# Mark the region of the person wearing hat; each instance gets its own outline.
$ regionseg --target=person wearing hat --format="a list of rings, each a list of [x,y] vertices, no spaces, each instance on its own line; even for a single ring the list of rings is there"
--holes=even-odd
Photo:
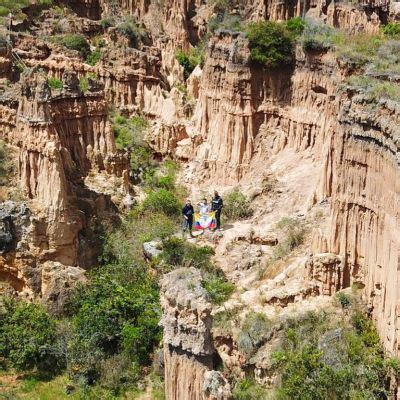
[[[192,231],[194,214],[194,209],[191,203],[190,199],[187,199],[186,203],[182,210],[182,214],[184,218],[183,225],[184,232],[187,229],[189,229],[190,236],[193,237]]]

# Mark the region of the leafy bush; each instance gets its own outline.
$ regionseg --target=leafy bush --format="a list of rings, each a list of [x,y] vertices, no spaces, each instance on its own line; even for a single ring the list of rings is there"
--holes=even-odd
[[[132,386],[135,386],[142,376],[139,365],[124,354],[117,354],[101,361],[100,366],[100,376],[99,380],[101,387],[110,390],[115,396]]]
[[[247,27],[246,32],[249,40],[252,60],[268,67],[274,67],[288,65],[293,62],[293,52],[294,50],[292,38],[284,27],[284,26],[279,23],[268,21],[250,23]]]
[[[184,68],[184,75],[186,80],[198,64],[201,65],[204,60],[204,49],[200,47],[196,48],[192,48],[187,53],[182,50],[178,50],[176,53],[176,58],[181,66]]]
[[[242,352],[248,356],[250,356],[260,347],[263,342],[268,336],[270,332],[272,325],[271,323],[265,315],[266,314],[261,313],[249,312],[246,316],[241,326],[241,329],[237,336],[238,349]]]
[[[233,392],[233,400],[265,400],[268,398],[268,394],[265,388],[264,388],[253,381],[248,379],[244,379],[244,380],[237,382],[234,387]]]
[[[220,271],[216,269],[214,273],[204,273],[202,284],[205,289],[210,297],[211,302],[215,304],[221,304],[228,300],[231,295],[234,291],[235,287],[232,283],[228,282],[225,277],[222,273],[217,273]]]
[[[69,49],[79,51],[82,57],[85,58],[90,54],[90,48],[89,44],[84,36],[79,34],[69,34],[56,38],[57,39],[55,40],[65,47]]]
[[[173,193],[165,189],[160,189],[149,193],[143,203],[143,209],[147,211],[156,212],[161,212],[169,216],[179,216],[181,207],[180,203]]]
[[[336,297],[338,301],[342,308],[348,308],[351,304],[351,302],[349,296],[342,292],[338,292],[336,295]]]
[[[321,52],[326,51],[333,46],[337,35],[337,31],[327,25],[320,23],[312,21],[308,21],[304,29],[301,39],[302,46],[305,51],[314,51]]]
[[[122,265],[104,266],[93,271],[87,285],[79,285],[69,307],[73,315],[72,320],[74,335],[74,339],[70,345],[70,356],[69,361],[70,371],[73,375],[80,376],[89,380],[94,379],[100,374],[99,360],[104,359],[119,353],[124,353],[131,360],[141,365],[150,363],[149,357],[154,345],[160,340],[160,329],[158,325],[160,314],[157,286],[144,267],[138,264]]]
[[[249,201],[243,193],[237,190],[235,190],[226,196],[224,202],[223,215],[229,220],[235,220],[247,218],[251,217],[253,215],[253,211],[250,205]]]
[[[63,358],[57,353],[56,336],[56,322],[45,310],[42,306],[22,301],[17,301],[7,297],[3,302],[0,312],[0,357],[4,358],[9,366],[13,367],[19,370],[27,370],[35,368],[47,372],[52,371],[56,372],[63,364]]]
[[[382,37],[378,35],[361,34],[349,36],[337,33],[332,39],[335,49],[336,54],[344,60],[350,60],[354,64],[361,66],[372,61],[377,54],[378,49],[382,43]]]
[[[143,254],[142,246],[144,242],[148,242],[156,238],[163,239],[173,234],[176,228],[175,223],[171,218],[159,212],[142,213],[134,210],[117,230],[107,235],[105,239],[104,248],[102,259],[102,263],[121,263],[126,264],[133,263],[137,260],[142,258]]]
[[[100,22],[101,25],[104,30],[115,25],[115,21],[113,17],[111,17],[105,16]]]
[[[7,185],[14,174],[16,167],[14,163],[10,154],[10,152],[7,148],[5,144],[1,139],[0,142],[0,185]]]
[[[92,66],[94,66],[100,61],[101,57],[101,50],[100,48],[96,48],[93,52],[90,52],[86,58],[86,63]]]
[[[295,36],[300,36],[303,32],[306,26],[306,22],[300,17],[291,17],[286,23],[286,29]]]
[[[171,237],[163,242],[163,251],[160,257],[166,264],[175,267],[181,266],[198,268],[202,271],[203,279],[202,283],[209,295],[212,302],[216,304],[220,304],[227,300],[234,291],[234,285],[227,281],[222,270],[217,269],[211,261],[211,257],[214,253],[213,249],[207,246],[201,247],[196,246],[176,237]]]
[[[148,124],[144,118],[140,116],[135,116],[130,119],[128,119],[118,114],[113,117],[113,130],[116,142],[117,148],[120,149],[134,147],[138,145],[143,145],[143,131],[147,128]]]
[[[138,45],[140,39],[142,34],[142,30],[133,17],[129,16],[127,16],[123,21],[116,26],[117,31],[129,39],[130,45],[130,46],[135,47]]]
[[[89,81],[87,76],[82,76],[79,80],[79,87],[82,92],[85,93],[89,90]]]
[[[59,90],[63,88],[63,82],[59,79],[55,77],[49,77],[47,80],[49,86],[53,89]]]
[[[400,23],[398,22],[390,22],[382,28],[382,32],[386,35],[392,37],[396,37],[400,35]]]
[[[337,323],[325,314],[317,314],[313,313],[300,320],[292,321],[285,330],[286,339],[281,350],[277,351],[272,355],[281,374],[281,385],[278,391],[278,399],[315,399],[340,398],[365,399],[386,398],[387,394],[391,362],[385,360],[378,336],[371,320],[362,313],[356,313],[353,317],[352,327],[344,325],[338,330]]]

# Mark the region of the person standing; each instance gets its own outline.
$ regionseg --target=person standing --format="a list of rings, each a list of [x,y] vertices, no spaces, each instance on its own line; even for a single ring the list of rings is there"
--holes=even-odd
[[[192,237],[193,237],[192,230],[193,225],[194,209],[189,199],[187,199],[186,203],[182,210],[182,214],[184,218],[184,222],[183,227],[184,225],[184,230],[185,232],[188,227],[190,235]]]
[[[214,197],[212,200],[212,205],[211,210],[214,211],[215,211],[216,223],[216,229],[221,230],[221,213],[223,206],[223,201],[221,197],[217,191],[214,192]]]

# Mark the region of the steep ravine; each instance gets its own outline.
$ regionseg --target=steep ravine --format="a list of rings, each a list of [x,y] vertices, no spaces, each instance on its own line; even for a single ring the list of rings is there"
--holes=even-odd
[[[202,0],[136,1],[73,0],[56,29],[57,10],[46,10],[31,34],[13,32],[13,47],[25,70],[19,72],[9,48],[1,52],[0,138],[17,153],[18,197],[0,203],[0,281],[5,282],[13,295],[44,303],[51,312],[59,315],[76,283],[85,281],[86,271],[97,265],[105,229],[116,226],[133,204],[142,200],[146,192],[134,182],[129,161],[129,149],[117,150],[111,115],[119,113],[125,117],[138,116],[147,122],[147,141],[156,160],[172,158],[180,167],[179,180],[195,202],[217,188],[225,198],[233,189],[239,189],[249,197],[255,213],[246,219],[226,223],[222,232],[196,240],[197,245],[210,245],[215,253],[213,261],[236,287],[231,298],[223,304],[212,304],[200,271],[194,268],[177,268],[160,279],[162,342],[166,400],[223,400],[232,398],[233,383],[246,377],[265,387],[273,388],[280,382],[270,356],[282,340],[282,331],[290,319],[301,318],[309,311],[325,311],[334,318],[348,319],[348,312],[334,304],[335,293],[357,293],[372,319],[388,357],[399,357],[400,321],[397,308],[400,297],[398,276],[400,239],[400,182],[399,178],[400,106],[397,100],[371,99],[365,90],[353,88],[347,78],[361,70],[332,50],[306,51],[297,43],[292,65],[272,69],[253,62],[245,33],[222,29],[206,35],[208,19],[215,14],[214,5]],[[245,21],[269,20],[278,21],[305,14],[353,34],[379,32],[379,27],[397,16],[395,4],[384,1],[353,4],[320,1],[302,2],[233,1],[232,12]],[[93,45],[98,35],[104,42],[99,61],[91,67],[77,51],[69,51],[45,37],[57,34],[57,29],[65,29],[68,34],[83,32]],[[250,313],[264,314],[272,326],[268,333],[264,330],[251,357],[240,346],[237,333]],[[279,223],[287,217],[304,224],[304,241],[278,260],[273,257],[285,238]],[[135,16],[144,33],[134,48],[116,27],[103,28],[101,23],[111,15],[116,17]],[[203,63],[195,68],[187,80],[176,58],[176,49],[188,50],[207,39]],[[229,328],[218,326],[218,317],[225,313],[230,317]],[[62,80],[62,89],[50,88],[48,77]],[[397,381],[394,376],[391,383],[392,399],[397,398]],[[155,263],[147,261],[153,275],[162,274]],[[85,92],[79,87],[82,77],[88,81]]]

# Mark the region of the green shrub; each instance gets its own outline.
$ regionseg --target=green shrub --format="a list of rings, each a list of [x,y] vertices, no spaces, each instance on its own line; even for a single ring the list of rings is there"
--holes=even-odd
[[[2,140],[0,140],[0,185],[7,185],[10,181],[16,170],[16,166],[12,158],[10,151]]]
[[[250,205],[249,201],[243,193],[237,190],[235,190],[226,196],[224,203],[223,214],[227,219],[232,221],[251,217],[253,215],[253,211]]]
[[[82,92],[84,94],[88,92],[89,88],[89,81],[88,76],[84,75],[86,76],[82,76],[79,80],[79,87]]]
[[[176,53],[176,58],[181,66],[184,68],[184,76],[186,80],[190,75],[197,65],[201,65],[204,60],[204,49],[200,47],[195,48],[191,48],[187,53],[182,50],[178,50]]]
[[[120,149],[134,147],[137,145],[143,145],[143,135],[145,130],[148,126],[148,122],[144,118],[140,116],[135,116],[130,119],[128,119],[123,116],[119,115],[115,115],[112,120],[113,124],[113,130],[116,142],[117,148]]]
[[[277,67],[292,64],[293,60],[293,52],[294,50],[292,38],[284,27],[284,26],[278,23],[269,21],[263,21],[248,24],[246,31],[250,45],[251,59],[256,62],[267,66],[268,67]]]
[[[220,304],[227,300],[234,291],[234,285],[227,281],[225,276],[222,270],[216,268],[211,261],[211,256],[214,255],[214,250],[207,246],[201,247],[188,243],[180,238],[172,237],[163,241],[163,251],[159,258],[166,264],[175,267],[180,267],[180,266],[197,268],[201,270],[203,278],[202,284],[208,293],[212,302],[216,304]]]
[[[378,35],[361,34],[348,36],[341,34],[335,34],[333,41],[335,49],[335,53],[344,60],[350,60],[352,64],[356,64],[361,66],[373,61],[377,54],[377,52],[382,43],[382,37]]]
[[[89,55],[90,51],[90,46],[86,39],[83,35],[77,34],[68,34],[55,39],[58,42],[65,47],[69,49],[79,51],[82,57],[85,58]]]
[[[281,374],[281,384],[278,390],[278,399],[311,399],[320,400],[329,398],[352,399],[367,399],[386,398],[388,392],[389,374],[388,366],[391,362],[385,362],[383,353],[378,336],[371,320],[361,313],[353,314],[353,326],[346,325],[343,321],[341,326],[325,314],[314,314],[309,315],[302,319],[290,322],[285,331],[286,338],[281,349],[272,354],[276,367]]]
[[[70,303],[69,310],[73,316],[72,321],[74,337],[70,344],[69,361],[70,373],[90,381],[101,374],[99,361],[123,352],[130,360],[141,365],[148,364],[153,347],[160,340],[160,329],[158,325],[160,314],[157,285],[145,268],[139,264],[133,265],[106,265],[92,271],[88,284],[77,286],[75,294]]]
[[[396,101],[400,101],[400,87],[395,83],[388,81],[384,81],[365,75],[360,76],[352,76],[348,79],[348,83],[350,87],[354,89],[361,90],[364,94],[366,98],[373,102],[377,102],[382,99],[388,99]]]
[[[92,66],[94,66],[100,61],[101,57],[101,50],[100,48],[96,48],[93,52],[90,52],[86,58],[86,63]]]
[[[286,23],[286,29],[295,36],[300,36],[303,32],[306,26],[306,22],[300,17],[291,17]]]
[[[206,246],[202,247],[197,246],[175,237],[167,238],[163,243],[163,251],[160,257],[165,263],[176,267],[178,266],[193,267],[198,268],[204,271],[210,271],[214,268],[211,261],[211,256],[214,255],[214,250],[210,247]]]
[[[202,284],[206,290],[209,296],[211,301],[215,304],[221,304],[228,300],[234,291],[235,287],[232,283],[228,282],[223,274],[216,270],[214,273],[204,273]]]
[[[333,47],[338,35],[337,31],[327,25],[313,21],[309,21],[304,28],[301,40],[302,46],[305,52],[306,51],[324,52]]]
[[[265,315],[266,314],[261,313],[250,312],[246,316],[241,326],[241,329],[237,336],[237,341],[238,349],[247,356],[251,356],[262,344],[268,336],[270,332],[272,325],[271,323]]]
[[[9,298],[4,298],[0,312],[0,358],[4,358],[8,365],[19,370],[29,370],[35,368],[44,371],[51,372],[56,372],[62,365],[64,360],[58,352],[56,342],[56,321],[47,313],[43,307],[39,305],[16,300]]]
[[[169,216],[179,216],[181,207],[180,203],[173,193],[165,189],[160,189],[152,192],[150,192],[147,196],[143,203],[143,209],[148,211],[155,212],[161,212]]]
[[[400,23],[398,22],[389,22],[388,24],[382,27],[382,31],[386,36],[395,37],[399,36],[400,34]]]
[[[351,304],[351,302],[349,296],[342,292],[338,292],[336,295],[336,297],[338,301],[342,308],[348,308]]]
[[[110,27],[115,26],[115,21],[113,17],[104,17],[100,22],[101,25],[104,30],[105,30]]]
[[[127,16],[123,21],[116,26],[117,31],[129,39],[130,46],[135,47],[137,46],[142,35],[142,30],[134,18],[130,16]]]
[[[150,241],[156,238],[164,239],[171,235],[175,232],[176,228],[175,222],[171,218],[160,212],[152,212],[144,213],[134,210],[117,230],[108,234],[104,240],[104,249],[102,257],[102,262],[106,264],[108,263],[129,264],[134,262],[143,258],[143,250],[142,246],[144,242]]]
[[[100,367],[99,380],[101,387],[109,390],[116,396],[123,393],[123,391],[136,386],[136,385],[142,376],[139,365],[124,354],[119,354],[112,356],[105,359],[100,362]]]
[[[248,379],[244,379],[244,380],[237,382],[234,387],[232,395],[233,395],[233,400],[266,400],[268,397],[268,393],[266,389],[261,386],[253,381]]]
[[[59,79],[55,77],[49,77],[47,80],[49,86],[53,89],[59,90],[63,88],[63,82]]]

